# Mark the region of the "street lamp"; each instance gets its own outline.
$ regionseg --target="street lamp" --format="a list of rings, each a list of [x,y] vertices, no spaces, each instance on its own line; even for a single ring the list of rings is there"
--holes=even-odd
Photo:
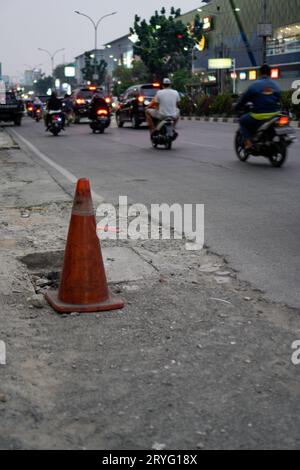
[[[56,55],[60,52],[64,51],[66,49],[64,48],[60,49],[56,51],[52,54],[51,53],[51,52],[45,49],[39,48],[37,49],[48,54],[51,60],[52,76],[53,78],[54,72],[54,60]]]
[[[97,51],[98,33],[98,28],[101,22],[106,18],[114,15],[118,13],[117,12],[113,12],[109,14],[107,14],[101,17],[97,22],[95,21],[89,16],[79,11],[75,11],[75,13],[81,16],[88,18],[93,25],[95,32],[95,42],[94,46],[96,52]]]
[[[94,48],[95,52],[94,63],[94,80],[98,80],[97,67],[97,59],[98,39],[98,29],[101,22],[106,18],[114,15],[118,13],[117,12],[113,12],[105,15],[100,18],[97,22],[95,21],[89,16],[79,11],[75,11],[75,13],[81,16],[85,17],[92,23],[95,33],[95,39]]]

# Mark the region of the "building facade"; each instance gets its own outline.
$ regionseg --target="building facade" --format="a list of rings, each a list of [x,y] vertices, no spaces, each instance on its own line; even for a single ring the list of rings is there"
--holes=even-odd
[[[104,60],[107,64],[108,79],[110,79],[112,75],[114,69],[119,65],[124,65],[130,68],[132,63],[133,57],[133,43],[129,39],[129,35],[126,35],[114,40],[109,43],[105,44],[103,48],[96,51],[93,50],[89,52],[91,58],[96,57],[97,62]],[[81,54],[75,58],[76,76],[76,80],[78,84],[82,84],[84,82],[82,74],[82,70],[85,65],[85,54]]]
[[[187,23],[192,22],[196,14],[200,15],[206,28],[203,32],[204,38],[201,49],[195,52],[195,70],[207,70],[209,59],[225,57],[235,59],[235,64],[237,71],[237,90],[242,92],[257,75],[257,70],[263,61],[263,40],[258,33],[258,25],[264,21],[263,0],[211,0],[208,4],[198,9],[183,15],[181,19]],[[289,89],[294,81],[300,78],[300,0],[267,0],[267,23],[272,23],[272,34],[267,41],[267,61],[274,69],[274,78],[278,79],[280,86],[284,89]]]
[[[182,15],[180,19],[187,24],[192,25],[196,15],[200,16],[203,27],[203,40],[196,46],[193,56],[193,71],[202,73],[212,85],[225,77],[218,72],[208,69],[209,58],[229,58],[234,59],[235,74],[233,69],[226,72],[226,81],[234,80],[233,88],[238,92],[243,92],[258,75],[258,70],[263,61],[263,40],[258,33],[258,26],[263,20],[263,0],[208,0],[204,6]],[[282,89],[290,89],[293,82],[300,78],[300,0],[267,0],[267,23],[272,24],[272,33],[267,42],[267,61],[274,69],[274,75]],[[97,51],[97,58],[106,60],[108,67],[108,74],[111,78],[114,69],[119,65],[130,67],[133,59],[133,45],[129,35],[125,35],[104,45],[104,49]],[[78,84],[82,82],[81,70],[84,66],[84,55],[76,57],[76,76]]]

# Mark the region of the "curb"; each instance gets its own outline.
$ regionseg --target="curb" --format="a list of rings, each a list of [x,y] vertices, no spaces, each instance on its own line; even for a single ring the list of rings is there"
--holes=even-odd
[[[6,131],[2,128],[1,130],[0,128],[0,151],[3,150],[17,149],[21,148],[19,146]]]
[[[200,116],[202,117],[196,116],[181,116],[181,120],[196,121],[208,122],[213,123],[225,123],[236,124],[239,122],[238,118],[215,117],[206,117]],[[291,127],[298,129],[299,128],[300,130],[300,121],[291,121]]]

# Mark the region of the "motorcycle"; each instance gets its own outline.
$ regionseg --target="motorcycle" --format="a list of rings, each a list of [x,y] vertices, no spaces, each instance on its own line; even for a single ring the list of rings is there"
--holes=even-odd
[[[37,121],[35,122],[40,122],[42,118],[42,109],[40,105],[35,105],[34,112],[33,110],[33,115],[32,117]]]
[[[101,135],[102,134],[106,131],[104,130],[109,127],[111,123],[111,117],[108,106],[106,107],[102,107],[96,110],[96,115],[91,119],[90,126],[95,135],[98,131]]]
[[[49,123],[47,128],[46,131],[50,131],[54,136],[58,136],[61,131],[64,130],[64,123],[63,114],[61,110],[59,111],[49,111]]]
[[[75,116],[74,111],[67,106],[65,102],[63,102],[63,112],[65,116],[65,120],[67,128],[68,127],[70,127],[70,125],[75,123]]]
[[[246,162],[251,156],[267,158],[273,167],[278,168],[283,166],[287,158],[287,149],[296,139],[295,132],[291,127],[289,117],[284,114],[279,114],[267,121],[264,121],[253,138],[253,144],[251,148],[245,149],[245,139],[240,130],[237,131],[235,138],[235,149],[238,159],[243,162]]]
[[[175,121],[172,117],[168,117],[162,121],[158,124],[154,133],[152,134],[151,139],[153,148],[157,148],[159,146],[164,146],[168,150],[172,150],[172,145],[178,136],[177,132],[174,129],[174,125]]]
[[[27,115],[28,117],[32,117],[33,115],[33,108],[34,110],[33,103],[30,101],[26,103],[26,109]]]

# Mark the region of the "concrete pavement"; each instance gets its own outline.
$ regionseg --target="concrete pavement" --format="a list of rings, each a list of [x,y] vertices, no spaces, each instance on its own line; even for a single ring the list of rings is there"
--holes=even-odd
[[[34,293],[40,295],[58,282],[72,202],[69,193],[75,186],[65,187],[66,175],[72,178],[71,173],[59,174],[63,158],[50,170],[42,152],[32,157],[32,150],[27,154],[20,150],[0,151],[0,341],[5,341],[7,354],[6,365],[0,365],[0,410],[1,422],[0,449],[99,449],[123,450],[142,449],[299,449],[299,367],[292,363],[292,343],[300,338],[299,311],[266,301],[261,292],[242,282],[224,258],[204,250],[200,252],[187,252],[183,241],[106,242],[101,245],[110,254],[106,259],[106,267],[111,281],[110,290],[124,299],[126,307],[122,311],[99,314],[60,316],[54,313],[49,306],[37,302]],[[124,172],[124,183],[130,188],[150,185],[146,173],[138,180]],[[99,178],[108,189],[111,178],[108,163],[100,152],[98,166],[94,160],[94,175],[103,158],[104,173]],[[67,144],[74,149],[71,133],[69,137],[49,141],[49,146]],[[135,152],[133,147],[132,153],[136,161],[147,156]],[[73,130],[85,133],[89,130],[84,126]],[[171,163],[171,155],[160,152],[160,159],[164,155]],[[23,131],[28,132],[31,125],[29,121]],[[138,274],[135,262],[141,267]],[[123,157],[131,160],[130,154]]]

